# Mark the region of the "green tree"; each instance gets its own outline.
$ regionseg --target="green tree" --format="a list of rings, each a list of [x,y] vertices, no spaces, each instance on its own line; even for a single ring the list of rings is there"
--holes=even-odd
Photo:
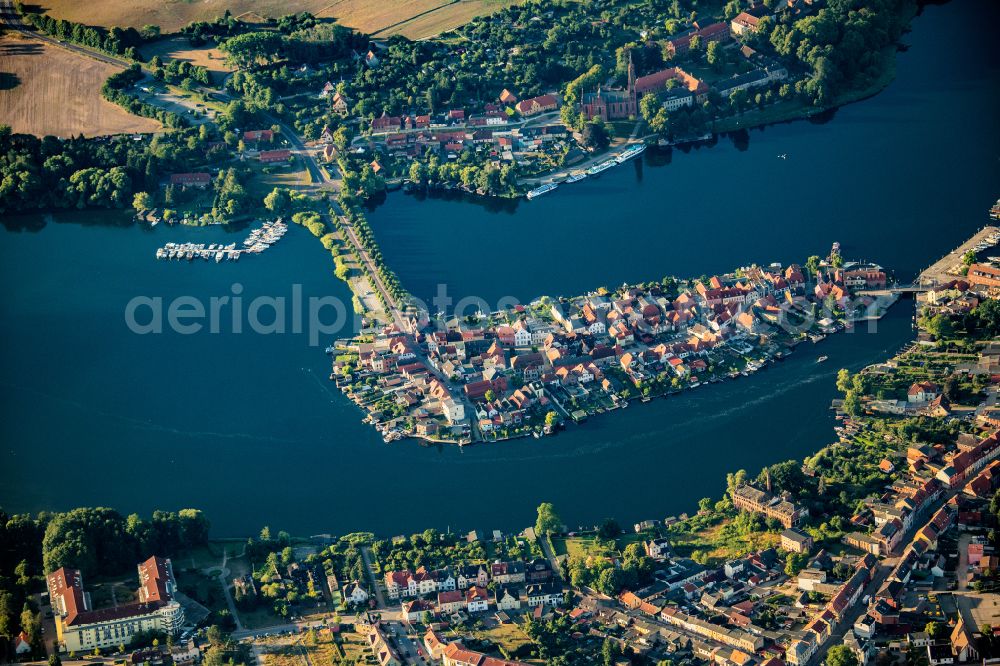
[[[275,213],[282,213],[287,211],[291,205],[291,197],[288,189],[284,188],[275,187],[269,194],[265,196],[263,203],[268,210]]]
[[[720,43],[716,41],[712,41],[708,45],[706,52],[706,59],[707,63],[717,69],[720,69],[725,63],[725,55]]]
[[[538,506],[535,527],[536,534],[540,536],[560,531],[562,526],[562,522],[551,503],[547,502],[543,502]]]
[[[17,625],[15,600],[13,594],[6,590],[0,590],[0,637],[10,639],[17,633],[16,629]]]
[[[30,566],[27,560],[21,560],[16,566],[14,570],[17,584],[22,587],[26,587],[30,584],[31,580]]]
[[[652,93],[646,93],[640,100],[639,108],[641,115],[646,122],[650,123],[662,106],[659,101],[656,95]]]
[[[842,405],[842,410],[847,414],[854,417],[859,416],[861,412],[860,400],[854,390],[852,389],[845,394]]]
[[[806,278],[810,280],[814,279],[819,269],[820,263],[820,256],[812,255],[806,260],[805,267],[807,274]]]
[[[598,533],[601,539],[610,540],[616,538],[622,531],[622,529],[618,522],[612,518],[608,518],[603,521],[598,530]]]
[[[152,209],[155,205],[153,197],[148,192],[136,192],[133,197],[132,207],[138,212]]]
[[[797,576],[800,571],[805,567],[808,562],[808,555],[805,553],[789,553],[786,559],[786,563],[784,569],[785,573],[790,576]]]
[[[727,474],[727,492],[731,497],[737,488],[745,483],[746,483],[747,473],[745,469],[741,469],[736,472]]]
[[[846,368],[842,368],[838,371],[836,385],[838,391],[845,393],[853,388],[852,380],[850,372]]]
[[[604,123],[599,119],[595,119],[585,125],[582,134],[583,142],[584,146],[591,150],[598,151],[607,148],[610,143],[610,136]]]
[[[854,651],[844,645],[835,645],[828,650],[826,661],[827,666],[858,666],[859,661]]]

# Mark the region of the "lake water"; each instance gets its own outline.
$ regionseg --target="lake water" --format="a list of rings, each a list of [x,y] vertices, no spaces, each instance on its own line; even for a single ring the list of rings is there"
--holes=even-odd
[[[111,225],[108,214],[8,219],[0,236],[0,273],[8,293],[0,302],[0,358],[2,365],[0,504],[7,511],[59,510],[81,505],[108,505],[129,513],[196,506],[207,510],[218,535],[245,535],[265,524],[299,534],[370,529],[385,535],[433,527],[515,529],[531,523],[536,504],[551,500],[569,524],[591,523],[610,515],[629,522],[692,510],[700,497],[722,492],[725,472],[807,455],[833,439],[830,405],[837,368],[858,369],[893,352],[911,337],[911,303],[900,303],[878,327],[878,332],[835,336],[757,375],[593,419],[555,437],[457,449],[421,447],[410,441],[387,445],[360,421],[362,414],[328,383],[329,359],[302,334],[262,335],[247,333],[136,335],[125,324],[125,307],[133,297],[231,297],[236,282],[246,303],[259,295],[292,299],[292,284],[300,285],[302,298],[334,296],[349,302],[348,290],[332,276],[332,262],[317,241],[297,227],[267,253],[232,264],[155,262],[152,251],[167,241],[235,242],[246,232]],[[803,260],[839,240],[848,256],[880,261],[905,279],[986,222],[985,210],[1000,193],[999,56],[990,31],[1000,14],[996,3],[972,0],[926,8],[906,37],[897,80],[877,97],[839,110],[822,124],[799,122],[776,126],[710,147],[648,158],[518,206],[496,210],[480,204],[394,195],[370,215],[386,257],[410,290],[424,298],[446,283],[451,294],[497,298],[578,293],[603,284],[723,271],[746,262]]]

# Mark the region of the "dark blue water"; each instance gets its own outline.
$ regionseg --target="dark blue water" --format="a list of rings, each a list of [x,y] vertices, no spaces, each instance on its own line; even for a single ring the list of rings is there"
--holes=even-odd
[[[723,272],[748,263],[803,261],[811,254],[827,255],[832,241],[840,241],[846,257],[876,261],[908,278],[987,222],[986,211],[1000,194],[1000,53],[993,28],[1000,19],[1000,2],[962,0],[942,6],[926,7],[903,40],[911,48],[898,56],[897,79],[877,97],[836,110],[819,120],[787,123],[720,138],[716,145],[664,153],[646,152],[645,157],[528,202],[467,204],[460,198],[421,200],[398,192],[369,216],[387,260],[414,294],[425,299],[435,295],[442,283],[453,297],[478,296],[494,306],[505,295],[526,301],[541,295],[575,295],[603,285]]]
[[[329,360],[302,335],[210,334],[135,335],[124,325],[124,307],[134,296],[227,296],[238,281],[246,300],[262,295],[291,298],[292,283],[301,284],[303,297],[349,296],[319,243],[298,227],[267,253],[232,264],[173,264],[152,260],[153,249],[167,241],[234,242],[243,236],[218,229],[178,230],[93,225],[94,216],[70,214],[35,231],[0,231],[0,277],[8,290],[0,303],[0,362],[2,366],[0,505],[9,511],[59,510],[81,505],[110,505],[126,512],[199,506],[208,512],[219,535],[247,535],[265,524],[300,534],[369,529],[385,534],[435,527],[513,529],[531,523],[536,504],[551,500],[571,525],[611,516],[628,521],[689,511],[701,496],[720,494],[726,471],[807,455],[833,439],[830,405],[838,367],[857,369],[886,356],[911,337],[909,304],[898,305],[875,333],[837,336],[753,377],[593,419],[558,436],[456,450],[422,448],[409,441],[387,446],[360,421],[362,414],[328,384]],[[972,0],[927,8],[905,40],[913,47],[899,57],[899,77],[883,94],[839,111],[824,125],[800,121],[749,133],[749,142],[671,153],[668,165],[628,165],[508,211],[492,212],[477,204],[394,196],[371,216],[387,258],[413,292],[428,296],[441,281],[455,294],[506,295],[571,294],[604,284],[719,271],[752,261],[801,260],[839,239],[848,255],[876,260],[907,274],[948,250],[985,221],[985,209],[1000,194],[999,61],[990,30],[1000,12],[994,3]]]

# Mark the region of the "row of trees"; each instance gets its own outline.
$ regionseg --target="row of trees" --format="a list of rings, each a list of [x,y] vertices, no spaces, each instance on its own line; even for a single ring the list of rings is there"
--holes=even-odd
[[[121,56],[131,60],[140,60],[141,56],[136,49],[144,42],[143,35],[137,29],[114,27],[107,29],[90,26],[62,19],[56,19],[46,14],[31,12],[19,4],[23,21],[27,24],[53,37],[105,52],[112,55]]]

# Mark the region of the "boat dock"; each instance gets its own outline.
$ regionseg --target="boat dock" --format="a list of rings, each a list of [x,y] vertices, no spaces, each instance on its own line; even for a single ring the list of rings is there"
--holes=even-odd
[[[986,226],[980,230],[957,248],[928,267],[919,274],[918,285],[929,287],[949,282],[963,276],[963,256],[970,251],[978,253],[1000,242],[1000,227],[994,226]]]
[[[273,245],[287,232],[287,226],[281,219],[271,222],[264,222],[262,226],[251,231],[247,238],[242,241],[242,247],[238,248],[236,243],[231,243],[227,245],[220,244],[188,243],[167,243],[156,251],[155,255],[157,259],[175,260],[193,260],[197,258],[207,260],[214,260],[219,263],[225,260],[238,261],[242,254],[259,254]]]

